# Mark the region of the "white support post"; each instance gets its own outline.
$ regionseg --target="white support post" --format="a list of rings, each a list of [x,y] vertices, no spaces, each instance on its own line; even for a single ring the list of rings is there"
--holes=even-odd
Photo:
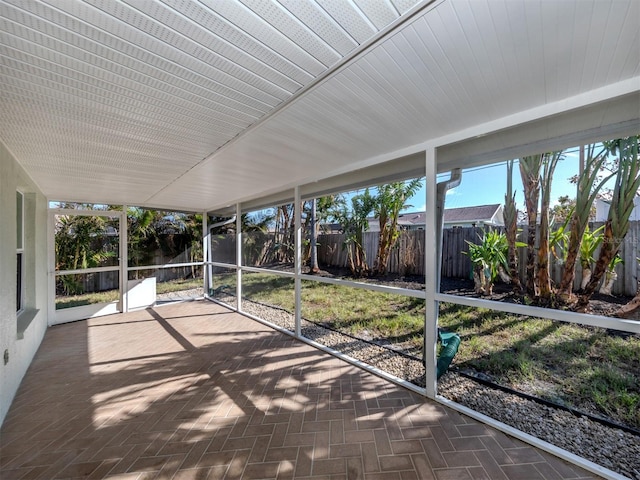
[[[205,210],[202,214],[202,233],[203,255],[203,267],[202,271],[203,279],[203,296],[207,297],[209,293],[210,277],[209,273],[211,266],[206,263],[210,261],[210,237],[208,227],[208,215]]]
[[[238,202],[236,205],[236,274],[236,307],[238,312],[242,311],[242,235],[241,206]]]
[[[56,308],[55,304],[56,298],[56,287],[55,264],[55,216],[49,207],[47,222],[47,244],[48,270],[49,274],[48,279],[48,311],[47,317],[49,326],[53,325],[53,321],[56,313]]]
[[[437,392],[436,362],[438,303],[436,299],[436,293],[439,288],[437,284],[439,276],[437,270],[439,264],[437,242],[438,231],[436,227],[439,220],[437,213],[437,178],[436,151],[433,146],[425,151],[426,171],[426,217],[425,240],[425,294],[426,298],[425,311],[424,341],[425,381],[426,396],[435,399]]]
[[[122,205],[122,212],[119,218],[119,226],[120,234],[119,238],[120,246],[120,287],[121,311],[126,314],[129,310],[128,301],[128,232],[127,209],[127,205]]]
[[[294,254],[295,270],[295,335],[298,339],[301,335],[301,284],[302,262],[302,236],[301,217],[302,203],[298,186],[296,186],[294,192],[294,210],[295,232],[295,250]]]

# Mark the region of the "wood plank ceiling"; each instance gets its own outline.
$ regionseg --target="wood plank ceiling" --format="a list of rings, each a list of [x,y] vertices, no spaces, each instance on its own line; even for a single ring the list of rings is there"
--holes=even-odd
[[[640,89],[640,3],[634,0],[498,1],[442,0],[417,4],[412,0],[130,0],[117,2],[112,0],[1,0],[0,11],[0,139],[50,199],[202,210],[246,200],[349,169],[373,158],[477,125],[611,86],[622,85],[636,103]]]

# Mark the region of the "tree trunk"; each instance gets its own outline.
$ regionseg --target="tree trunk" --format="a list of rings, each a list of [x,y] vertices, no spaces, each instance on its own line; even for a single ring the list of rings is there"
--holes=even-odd
[[[598,260],[595,266],[590,279],[580,295],[576,307],[576,311],[583,313],[587,311],[589,300],[595,292],[600,282],[607,271],[610,263],[617,253],[619,246],[619,240],[615,239],[611,223],[611,220],[607,220],[603,235],[603,239]]]
[[[553,292],[551,286],[549,267],[550,246],[549,245],[549,214],[551,198],[551,188],[552,180],[556,165],[561,157],[559,152],[543,155],[543,172],[541,186],[541,215],[538,254],[537,277],[537,282],[540,298],[547,302],[551,299]]]
[[[318,262],[317,247],[317,234],[316,215],[317,201],[315,197],[312,201],[311,208],[309,225],[310,231],[310,273],[314,274],[319,272]]]
[[[387,225],[381,226],[379,237],[379,242],[377,255],[375,264],[374,269],[374,273],[381,276],[386,274],[387,268],[387,258],[389,247],[388,248],[389,240],[389,228]]]
[[[514,291],[519,295],[522,291],[522,287],[519,274],[518,265],[518,261],[516,245],[517,237],[517,213],[513,196],[505,195],[506,200],[504,213],[505,223],[505,233],[508,245],[508,258],[507,258],[510,281],[513,286]]]
[[[582,274],[581,289],[583,289],[584,290],[586,286],[589,282],[591,277],[591,268],[583,266],[582,270]]]
[[[574,216],[571,223],[571,229],[567,254],[560,284],[558,291],[558,295],[567,302],[571,298],[573,291],[573,285],[575,278],[575,269],[581,242],[584,231],[580,232],[580,226],[577,218]],[[583,280],[584,278],[584,268],[583,270]]]
[[[525,273],[526,277],[525,287],[527,294],[533,297],[536,297],[535,280],[535,275],[536,253],[535,247],[536,231],[536,214],[534,214],[532,218],[529,219],[527,236],[527,257]]]
[[[640,309],[640,288],[639,288],[635,297],[625,305],[623,306],[617,311],[614,314],[615,317],[626,318],[631,316]]]
[[[612,289],[615,282],[617,278],[617,273],[614,271],[607,271],[605,274],[605,279],[599,291],[599,293],[606,295],[612,295]]]
[[[362,233],[359,233],[356,237],[354,244],[357,275],[359,277],[363,276],[368,272],[369,268],[366,261],[366,254],[362,245]]]
[[[476,294],[483,295],[485,294],[485,283],[484,270],[482,266],[478,264],[473,264],[473,270],[474,290]]]
[[[390,225],[386,216],[382,216],[380,219],[380,229],[378,250],[374,266],[374,273],[377,275],[382,276],[387,273],[387,265],[390,251],[394,243],[394,237],[397,227],[397,223],[392,222]]]
[[[529,296],[533,297],[537,296],[535,281],[535,275],[536,253],[535,246],[538,206],[540,191],[540,169],[542,165],[543,155],[534,155],[521,158],[519,164],[523,187],[528,221],[527,244],[526,284],[526,291]]]
[[[548,207],[543,201],[542,209],[537,263],[537,283],[540,299],[549,300],[552,294],[549,270],[549,230]]]
[[[354,256],[355,256],[355,245],[351,243],[347,245],[347,259],[350,271],[351,271],[352,276],[357,276],[357,272],[356,267]]]

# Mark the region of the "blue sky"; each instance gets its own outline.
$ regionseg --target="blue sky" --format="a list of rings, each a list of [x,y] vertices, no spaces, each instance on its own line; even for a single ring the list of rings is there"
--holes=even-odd
[[[503,204],[505,198],[507,175],[506,162],[473,168],[463,171],[461,183],[458,187],[449,191],[447,195],[445,208],[454,208],[498,203]],[[558,163],[553,177],[552,190],[552,205],[556,205],[558,197],[567,195],[571,198],[575,198],[576,186],[570,183],[569,178],[578,173],[579,157],[578,149],[570,149],[564,152],[565,158]],[[513,187],[516,194],[516,207],[520,210],[524,209],[524,201],[522,185],[519,170],[516,162],[513,174]],[[418,193],[408,202],[413,207],[406,209],[407,212],[425,210],[425,191],[423,186]],[[443,179],[447,179],[448,175],[443,175]]]

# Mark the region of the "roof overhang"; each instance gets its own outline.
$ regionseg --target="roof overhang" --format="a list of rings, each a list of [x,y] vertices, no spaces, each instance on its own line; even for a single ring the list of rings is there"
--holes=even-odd
[[[438,172],[639,132],[640,107],[640,3],[633,0],[486,2],[447,0],[418,3],[393,1],[394,8],[373,23],[374,14],[347,4],[325,16],[332,3],[312,0],[274,4],[257,13],[238,3],[143,2],[132,7],[124,3],[92,2],[51,5],[43,1],[9,1],[2,3],[2,53],[0,138],[49,199],[195,210],[224,209],[238,201],[249,207],[291,196],[294,185],[306,196],[421,172],[425,149],[437,150]],[[312,22],[332,25],[331,35]]]

